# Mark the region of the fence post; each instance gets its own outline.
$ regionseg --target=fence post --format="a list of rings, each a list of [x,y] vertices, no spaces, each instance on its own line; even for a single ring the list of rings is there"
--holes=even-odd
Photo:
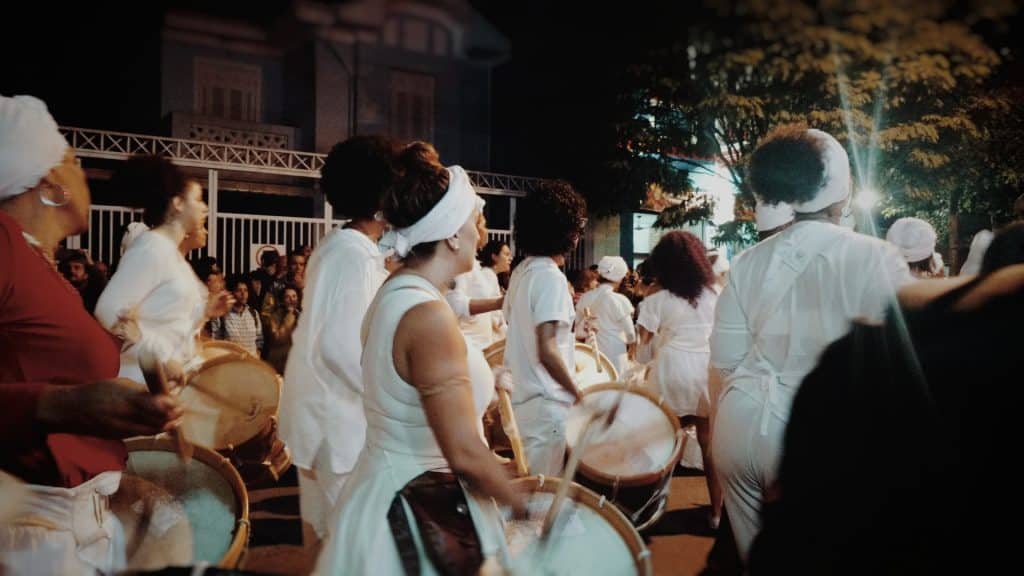
[[[320,237],[316,239],[317,246],[325,236],[331,232],[333,224],[333,207],[327,200],[325,195],[324,197],[324,226],[323,233]]]
[[[515,236],[514,232],[515,228],[516,206],[517,198],[511,195],[509,205],[509,248],[514,258],[516,253],[515,240],[514,241]]]
[[[214,169],[208,169],[208,201],[209,213],[207,226],[208,230],[207,247],[207,253],[220,261],[218,254],[218,171]]]

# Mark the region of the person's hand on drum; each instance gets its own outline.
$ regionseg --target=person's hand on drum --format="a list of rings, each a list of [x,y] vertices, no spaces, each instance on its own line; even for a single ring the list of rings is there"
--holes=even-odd
[[[164,376],[171,391],[178,387],[184,386],[185,372],[181,363],[175,360],[169,360],[163,364]]]
[[[126,347],[131,346],[139,342],[142,337],[141,330],[137,320],[138,314],[136,308],[121,310],[118,314],[116,323],[110,328],[110,332],[122,342],[122,349]]]
[[[500,391],[504,391],[511,395],[514,389],[514,383],[511,372],[506,366],[497,366],[493,369],[495,388]]]
[[[65,432],[111,438],[154,435],[172,429],[183,415],[183,410],[176,398],[166,395],[151,395],[146,386],[125,378],[117,378],[78,385],[54,385],[47,387],[39,397],[36,412],[38,419],[53,433]]]
[[[205,316],[209,318],[218,318],[224,316],[231,308],[234,304],[234,297],[228,291],[221,291],[219,292],[210,294],[205,313]]]

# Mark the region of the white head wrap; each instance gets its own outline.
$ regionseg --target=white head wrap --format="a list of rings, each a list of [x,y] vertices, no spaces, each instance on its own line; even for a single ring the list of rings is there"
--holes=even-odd
[[[622,257],[616,256],[603,256],[598,263],[598,272],[601,277],[613,282],[619,282],[626,276],[629,270],[625,261]]]
[[[927,222],[917,218],[907,217],[896,220],[887,231],[886,240],[895,245],[907,262],[917,262],[931,257],[934,252],[937,236],[933,227]]]
[[[850,193],[850,173],[849,158],[844,148],[834,137],[827,133],[816,129],[808,129],[808,134],[814,136],[824,147],[823,159],[825,167],[825,176],[821,186],[813,198],[805,202],[791,205],[794,210],[801,213],[811,213],[819,211],[830,205],[847,199]]]
[[[755,215],[757,230],[759,232],[772,230],[790,222],[794,219],[794,211],[790,205],[781,202],[775,205],[766,204],[758,200],[755,209]]]
[[[10,97],[0,96],[0,201],[16,196],[35,186],[54,167],[62,162],[68,145],[43,101],[31,96],[20,96]]]
[[[449,184],[446,192],[439,202],[423,217],[409,227],[390,230],[382,238],[380,243],[385,249],[393,248],[397,256],[403,258],[407,256],[411,248],[421,243],[437,241],[448,238],[456,234],[476,208],[482,210],[485,202],[475,192],[464,169],[458,165],[447,168],[449,175]]]

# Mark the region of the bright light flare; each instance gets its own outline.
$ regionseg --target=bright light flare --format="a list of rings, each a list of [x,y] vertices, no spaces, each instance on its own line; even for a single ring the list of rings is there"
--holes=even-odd
[[[863,210],[871,210],[882,198],[880,192],[873,188],[861,188],[854,199],[855,204]]]

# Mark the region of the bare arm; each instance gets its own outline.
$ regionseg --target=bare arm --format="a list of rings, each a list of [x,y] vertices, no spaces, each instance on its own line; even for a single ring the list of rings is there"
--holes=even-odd
[[[408,312],[399,323],[392,353],[398,374],[419,391],[428,422],[446,459],[454,472],[465,478],[484,495],[496,498],[500,502],[522,510],[524,505],[522,499],[511,485],[507,473],[498,463],[482,440],[477,426],[465,342],[454,315],[444,301],[422,303]]]
[[[170,429],[183,412],[176,398],[163,394],[152,396],[144,385],[124,378],[116,378],[72,386],[50,385],[41,390],[36,406],[35,420],[44,426],[47,432],[64,432],[116,438],[156,434]]]
[[[539,361],[553,378],[568,392],[573,396],[574,400],[579,401],[580,393],[571,376],[569,368],[565,366],[558,349],[557,338],[558,321],[550,321],[539,324],[536,328],[537,341]]]
[[[469,302],[469,310],[470,316],[502,309],[504,298],[502,295],[501,297],[486,299],[471,299]]]

